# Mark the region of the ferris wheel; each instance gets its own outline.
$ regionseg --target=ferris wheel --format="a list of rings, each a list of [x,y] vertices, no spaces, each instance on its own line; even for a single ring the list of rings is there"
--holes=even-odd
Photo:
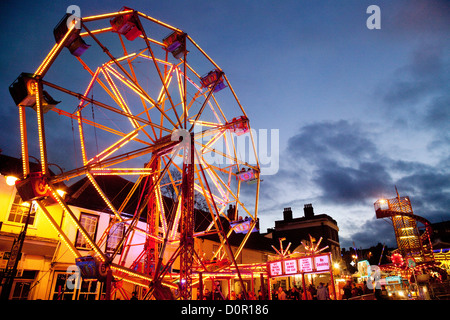
[[[163,298],[161,286],[177,288],[181,299],[189,299],[197,272],[209,269],[196,244],[196,238],[216,233],[221,244],[212,259],[224,262],[222,268],[234,266],[239,274],[236,259],[257,223],[260,170],[249,120],[225,73],[190,36],[181,30],[135,10],[125,7],[116,12],[80,18],[66,14],[53,31],[56,43],[34,73],[22,73],[10,87],[10,92],[19,109],[24,177],[16,186],[23,197],[35,200],[80,264],[94,261],[102,266],[101,270],[111,270],[115,277],[141,285],[153,285],[153,298]],[[87,178],[114,217],[102,235],[93,240],[63,198],[56,192],[55,183],[76,181],[81,178]],[[53,198],[67,212],[73,223],[95,253],[91,257],[82,256],[45,207],[45,198]],[[51,152],[64,147],[45,143],[50,136],[61,135],[64,129],[73,137],[73,168],[54,176],[49,175],[48,165]],[[106,253],[104,243],[109,233],[118,223],[125,226],[124,236],[119,241],[122,247],[133,244],[133,237],[146,235],[139,258],[128,262],[125,249]],[[36,111],[42,172],[31,173],[29,168],[26,114],[27,106]],[[120,206],[116,207],[96,179],[101,175],[125,177],[134,185]],[[228,241],[233,232],[245,233],[237,252],[233,252]],[[142,199],[132,212],[123,213],[133,195]],[[179,273],[172,274],[174,260],[179,260]],[[146,230],[137,226],[144,218]],[[199,214],[208,223],[198,223]],[[44,117],[52,116],[52,121],[44,123]],[[33,185],[42,186],[34,191]],[[172,201],[167,207],[169,194]]]

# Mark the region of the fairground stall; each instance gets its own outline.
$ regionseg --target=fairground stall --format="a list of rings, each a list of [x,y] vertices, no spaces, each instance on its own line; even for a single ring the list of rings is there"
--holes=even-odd
[[[288,257],[280,260],[272,261],[268,263],[269,278],[271,281],[269,296],[272,297],[272,291],[278,289],[282,282],[276,280],[284,278],[283,280],[288,282],[288,286],[291,288],[295,286],[302,289],[301,300],[309,300],[314,299],[314,296],[309,294],[312,288],[316,287],[316,284],[323,283],[328,287],[329,294],[331,299],[336,298],[336,292],[332,269],[331,257],[331,253],[323,253],[325,254],[304,255],[306,256],[296,258]]]

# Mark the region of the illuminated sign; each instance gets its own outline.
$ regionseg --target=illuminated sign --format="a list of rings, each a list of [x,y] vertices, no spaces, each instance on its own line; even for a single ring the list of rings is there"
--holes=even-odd
[[[387,285],[398,284],[402,283],[402,278],[399,276],[390,276],[385,278],[386,284]]]
[[[284,273],[289,275],[293,274],[297,274],[298,273],[298,269],[297,260],[285,260],[284,263]]]
[[[270,262],[268,264],[268,268],[270,277],[281,276],[290,276],[303,273],[311,273],[318,272],[316,273],[331,271],[331,259],[329,254],[323,254],[321,255],[317,255],[300,258],[283,260]]]
[[[325,271],[330,270],[330,263],[329,258],[326,254],[326,256],[318,256],[314,258],[315,265],[316,271]]]
[[[274,262],[269,264],[270,268],[269,267],[270,275],[273,276],[278,276],[283,274],[282,269],[282,264],[279,260],[278,262]]]
[[[299,260],[300,268],[301,272],[305,273],[306,272],[312,272],[313,270],[312,258],[302,258],[300,259]]]

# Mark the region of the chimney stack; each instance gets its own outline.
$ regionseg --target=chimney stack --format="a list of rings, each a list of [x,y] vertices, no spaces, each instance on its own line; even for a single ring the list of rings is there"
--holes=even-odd
[[[283,214],[283,218],[285,221],[289,221],[293,219],[293,214],[291,208],[292,207],[286,207],[288,208],[284,208]]]
[[[305,204],[304,207],[304,214],[305,218],[312,218],[314,217],[314,213],[312,204]]]

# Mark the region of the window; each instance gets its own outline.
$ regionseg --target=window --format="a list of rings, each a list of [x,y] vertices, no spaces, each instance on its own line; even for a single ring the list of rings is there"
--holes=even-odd
[[[74,290],[77,285],[79,285],[75,282],[80,280],[73,278],[72,276],[72,285],[68,286],[67,285],[67,281],[70,275],[71,274],[69,274],[65,272],[57,272],[55,275],[55,285],[53,288],[52,296],[52,300],[73,300],[74,298]]]
[[[57,271],[54,276],[54,285],[52,291],[51,300],[98,300],[100,292],[101,287],[102,287],[100,282],[96,280],[84,280],[77,276],[73,277],[72,274],[65,272],[61,271]]]
[[[10,300],[28,300],[29,295],[31,286],[32,285],[32,281],[28,280],[26,281],[15,281],[14,284],[10,298]]]
[[[99,217],[95,215],[85,213],[81,213],[80,220],[80,224],[83,226],[87,233],[93,241],[95,241],[98,223]],[[83,236],[78,229],[77,233],[75,245],[77,249],[86,249],[90,250],[92,248],[91,247]]]
[[[100,283],[96,280],[82,280],[81,286],[80,290],[78,294],[78,300],[96,300],[98,297],[98,287],[100,287]]]
[[[124,223],[115,223],[111,228],[109,232],[107,237],[106,248],[106,252],[109,253],[113,253],[117,248],[121,241],[124,236],[125,231],[125,227]],[[117,253],[121,254],[122,248],[122,246]]]
[[[28,202],[23,202],[19,194],[16,192],[15,198],[10,211],[8,219],[9,222],[20,223],[25,224],[26,220],[30,207],[30,203]],[[29,225],[33,225],[35,220],[36,210],[36,203],[32,201],[31,206],[32,206],[30,214]]]

